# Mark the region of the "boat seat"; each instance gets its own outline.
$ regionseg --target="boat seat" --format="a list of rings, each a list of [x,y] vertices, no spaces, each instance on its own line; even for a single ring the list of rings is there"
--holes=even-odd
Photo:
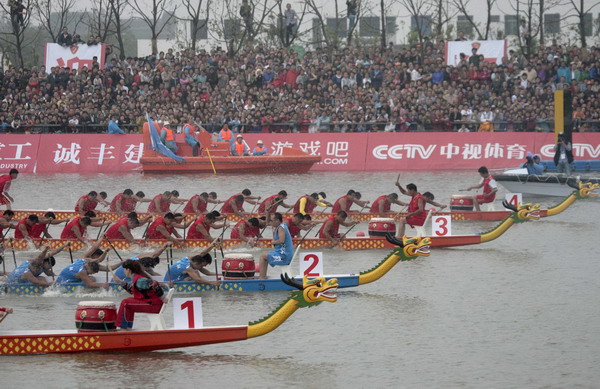
[[[425,231],[425,225],[421,226],[415,226],[416,234],[416,236],[422,237],[426,236]]]
[[[491,203],[486,204],[486,211],[496,211],[496,209],[493,202]]]
[[[167,293],[162,306],[160,312],[156,314],[152,313],[135,313],[135,317],[147,317],[150,323],[150,331],[161,330],[165,330],[166,326],[164,318],[164,313],[167,306],[171,303],[175,289],[174,288],[170,288]]]

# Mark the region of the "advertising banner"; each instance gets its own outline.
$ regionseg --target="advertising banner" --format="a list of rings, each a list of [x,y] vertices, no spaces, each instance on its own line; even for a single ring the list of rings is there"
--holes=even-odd
[[[50,73],[52,67],[67,67],[71,69],[77,69],[85,66],[91,69],[93,61],[93,57],[97,57],[101,70],[104,68],[105,60],[105,44],[94,45],[90,46],[86,44],[79,44],[68,47],[64,47],[55,43],[46,43],[45,60],[46,72]]]
[[[477,47],[477,54],[484,56],[484,61],[497,64],[501,64],[502,57],[507,56],[507,44],[506,40],[482,40],[480,41],[447,41],[445,50],[446,52],[446,64],[450,66],[457,66],[461,60],[461,53],[465,55],[467,60],[472,54],[472,49]]]
[[[35,167],[40,139],[40,135],[24,135],[2,134],[0,137],[0,174],[4,174],[11,169],[15,168],[24,173],[30,173],[35,172]]]

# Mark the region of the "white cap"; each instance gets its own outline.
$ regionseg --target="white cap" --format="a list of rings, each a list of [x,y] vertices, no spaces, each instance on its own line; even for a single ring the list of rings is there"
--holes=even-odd
[[[258,144],[263,144],[263,141],[262,140],[258,140],[257,143]]]
[[[239,134],[235,137],[238,138],[243,138],[242,135]]]

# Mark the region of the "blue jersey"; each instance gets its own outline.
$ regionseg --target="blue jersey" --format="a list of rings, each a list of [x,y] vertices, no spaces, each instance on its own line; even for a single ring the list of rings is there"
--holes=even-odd
[[[276,244],[274,249],[268,254],[268,261],[271,266],[284,266],[289,265],[292,259],[294,253],[294,249],[293,242],[291,235],[287,226],[284,222],[279,225],[283,228],[285,236],[284,243],[280,244]],[[279,228],[275,228],[274,233],[274,240],[279,240]]]
[[[128,281],[132,279],[128,277],[126,277],[124,270],[122,266],[120,266],[114,271],[114,275],[120,279],[126,281]],[[135,256],[137,257],[131,257],[130,259],[134,261],[135,261],[139,260],[139,256]]]
[[[174,281],[182,281],[189,276],[185,272],[191,265],[188,257],[184,257],[170,267],[170,271],[165,274],[164,279],[165,282]]]
[[[77,278],[76,275],[83,270],[86,263],[85,259],[78,259],[72,264],[66,268],[61,271],[55,282],[56,284],[60,284],[81,282],[81,279]]]
[[[37,274],[33,273],[29,267],[30,263],[28,260],[22,263],[14,270],[8,275],[7,282],[9,284],[23,283],[30,282],[22,278],[25,273],[30,272],[36,277],[40,275],[44,271],[40,270]]]

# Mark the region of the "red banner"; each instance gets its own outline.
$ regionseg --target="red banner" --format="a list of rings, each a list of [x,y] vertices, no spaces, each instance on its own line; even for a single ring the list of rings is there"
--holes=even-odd
[[[268,148],[271,154],[278,154],[284,146],[298,148],[310,154],[322,156],[322,162],[313,167],[313,171],[363,171],[476,169],[483,164],[489,168],[506,168],[515,167],[522,163],[527,152],[540,154],[543,160],[551,160],[554,155],[554,136],[550,133],[440,133],[415,132],[411,133],[361,133],[267,134],[245,134],[244,138],[250,147],[254,147],[260,138]],[[123,173],[141,170],[140,159],[143,152],[142,135],[78,134],[11,135],[3,134],[0,138],[0,173],[15,168],[28,173]],[[600,133],[575,133],[573,137],[573,151],[576,160],[591,160],[600,158]],[[182,134],[177,134],[177,141],[183,141]]]

